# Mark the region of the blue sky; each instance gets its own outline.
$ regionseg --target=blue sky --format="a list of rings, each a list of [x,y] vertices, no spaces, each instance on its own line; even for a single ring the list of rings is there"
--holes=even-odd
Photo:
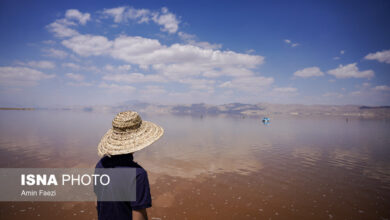
[[[263,102],[284,103],[390,105],[390,1],[293,1],[215,1],[65,1],[61,2],[47,1],[0,1],[0,106],[42,106],[115,104],[130,100],[138,100],[166,104],[203,102],[213,104],[236,102],[254,103]]]

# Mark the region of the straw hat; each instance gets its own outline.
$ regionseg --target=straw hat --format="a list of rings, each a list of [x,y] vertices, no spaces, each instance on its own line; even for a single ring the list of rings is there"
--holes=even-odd
[[[162,136],[164,132],[163,128],[151,122],[147,121],[143,121],[137,112],[129,111],[125,111],[127,112],[122,112],[116,115],[112,122],[112,129],[109,129],[106,133],[102,138],[98,146],[98,155],[102,157],[106,155],[115,155],[131,153],[142,149],[150,145],[157,140]]]

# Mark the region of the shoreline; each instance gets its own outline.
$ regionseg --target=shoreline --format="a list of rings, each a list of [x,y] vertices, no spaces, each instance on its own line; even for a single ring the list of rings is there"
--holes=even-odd
[[[27,110],[28,111],[35,110],[35,108],[19,108],[9,107],[11,108],[5,107],[0,107],[0,110]]]
[[[36,110],[33,108],[19,108],[9,107],[11,108],[5,107],[0,107],[0,110]]]

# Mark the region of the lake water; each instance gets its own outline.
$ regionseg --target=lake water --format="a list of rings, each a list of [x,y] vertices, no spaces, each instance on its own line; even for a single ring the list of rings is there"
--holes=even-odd
[[[151,146],[135,154],[135,160],[147,170],[150,178],[153,207],[147,211],[150,219],[390,219],[390,121],[352,118],[347,119],[331,117],[318,118],[274,117],[269,125],[262,124],[260,118],[244,118],[236,116],[202,117],[164,115],[141,115],[144,120],[150,120],[164,127],[165,133],[162,138]],[[110,113],[77,112],[69,111],[37,111],[0,111],[0,167],[56,167],[60,168],[77,167],[93,167],[99,159],[97,155],[97,145],[101,137],[110,127],[114,114]],[[0,219],[96,219],[96,210],[93,202],[2,202],[0,206]]]

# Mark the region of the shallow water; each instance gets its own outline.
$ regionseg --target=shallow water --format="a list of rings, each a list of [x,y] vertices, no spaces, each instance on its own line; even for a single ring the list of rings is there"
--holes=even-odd
[[[336,118],[329,117],[319,118],[277,117],[271,119],[271,124],[265,126],[258,118],[244,118],[235,116],[201,117],[162,115],[141,115],[143,119],[155,122],[164,127],[165,133],[161,139],[151,146],[135,154],[135,159],[148,171],[153,199],[153,207],[148,210],[150,219],[390,219],[390,121],[372,120]],[[0,167],[93,167],[98,159],[96,147],[101,137],[111,125],[113,114],[108,113],[75,112],[69,111],[0,111]],[[89,202],[57,203],[46,202],[12,203],[0,203],[0,219],[97,219],[94,204]]]

